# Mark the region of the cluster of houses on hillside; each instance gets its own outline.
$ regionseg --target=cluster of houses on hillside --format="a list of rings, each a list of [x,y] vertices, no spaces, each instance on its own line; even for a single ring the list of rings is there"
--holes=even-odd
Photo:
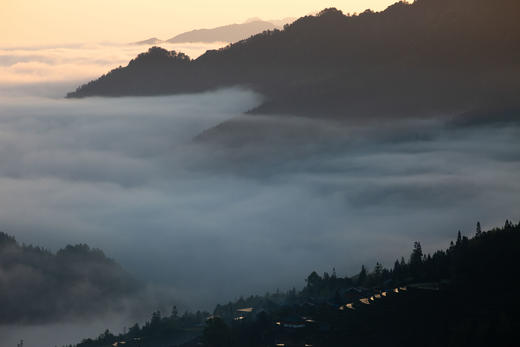
[[[310,340],[306,340],[305,334],[299,334],[298,331],[305,328],[310,328],[321,333],[325,333],[331,329],[329,323],[317,320],[312,317],[304,315],[299,315],[298,312],[311,312],[318,307],[324,305],[333,310],[345,311],[348,310],[354,311],[390,296],[399,295],[408,291],[408,287],[404,286],[381,290],[372,290],[354,287],[347,289],[340,293],[340,297],[348,299],[346,303],[339,304],[331,300],[325,300],[321,298],[308,298],[304,301],[293,306],[293,310],[286,310],[287,313],[274,322],[276,333],[276,340],[274,345],[278,347],[300,346],[307,347],[314,346]],[[243,321],[256,320],[262,312],[267,312],[263,308],[257,309],[253,307],[243,307],[235,310],[233,320],[237,324]]]

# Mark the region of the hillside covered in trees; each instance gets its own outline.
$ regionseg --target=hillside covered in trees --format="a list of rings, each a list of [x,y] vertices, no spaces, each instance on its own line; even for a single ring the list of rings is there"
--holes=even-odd
[[[136,293],[140,286],[121,266],[98,249],[93,249],[83,244],[68,246],[54,253],[42,248],[29,245],[21,245],[12,237],[0,231],[0,324],[52,322],[98,314],[118,307],[126,297]]]
[[[520,89],[520,25],[518,19],[520,4],[517,0],[417,0],[412,3],[399,2],[378,13],[368,10],[360,14],[346,15],[333,8],[324,10],[315,16],[302,17],[281,30],[267,31],[219,50],[209,51],[193,61],[182,55],[156,47],[139,56],[127,66],[118,68],[68,94],[69,98],[97,96],[152,95],[197,92],[238,85],[254,89],[265,96],[265,102],[253,111],[265,113],[289,113],[319,117],[353,118],[360,117],[423,115],[464,112],[477,109],[519,109],[516,91]]]
[[[85,339],[77,347],[96,347],[123,346],[127,347],[172,346],[316,346],[510,346],[520,326],[517,316],[520,308],[520,302],[515,285],[520,269],[517,255],[520,242],[520,225],[507,221],[503,227],[482,231],[479,223],[472,237],[462,236],[460,232],[448,248],[424,255],[420,242],[415,242],[410,257],[398,259],[391,268],[384,268],[379,262],[371,272],[363,266],[359,274],[349,277],[339,278],[335,272],[320,275],[314,272],[307,277],[305,287],[300,291],[294,290],[245,298],[223,305],[217,305],[213,313],[199,312],[180,316],[175,308],[167,316],[155,311],[151,319],[141,327],[136,324],[127,333],[115,335],[107,330],[96,339]],[[190,334],[199,336],[183,343]]]

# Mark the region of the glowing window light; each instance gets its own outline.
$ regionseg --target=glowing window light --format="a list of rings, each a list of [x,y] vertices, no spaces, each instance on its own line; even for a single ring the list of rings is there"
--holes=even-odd
[[[407,291],[407,287],[405,287],[407,286],[403,287],[398,288],[402,291]]]
[[[376,294],[373,296],[377,299],[381,299],[381,295],[380,294]]]
[[[352,310],[356,310],[355,309],[353,305],[353,303],[350,303],[346,305],[347,308]]]
[[[396,287],[393,291],[396,293],[399,293],[399,289],[397,288]]]
[[[386,297],[387,296],[387,292],[386,291],[381,293],[383,297],[384,295]]]
[[[253,310],[253,308],[251,307],[247,308],[244,308],[238,309],[235,311],[247,313],[251,313]]]
[[[359,300],[360,302],[364,304],[369,305],[370,303],[368,298],[363,298]]]

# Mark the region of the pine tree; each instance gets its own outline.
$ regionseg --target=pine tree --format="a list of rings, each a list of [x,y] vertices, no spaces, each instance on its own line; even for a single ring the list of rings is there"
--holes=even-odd
[[[410,272],[413,277],[417,280],[420,276],[421,274],[421,270],[423,259],[423,255],[422,248],[420,242],[414,242],[414,246],[410,257]]]
[[[361,270],[358,276],[358,285],[363,285],[366,281],[367,277],[367,273],[366,269],[364,265],[362,265]]]
[[[423,255],[422,248],[420,242],[416,242],[418,241],[414,242],[414,245],[412,253],[410,257],[410,265],[416,265],[422,263]]]
[[[456,246],[460,246],[462,241],[461,231],[459,230],[457,235]]]
[[[381,265],[378,261],[374,269],[374,273],[376,276],[380,276],[382,274],[383,268],[382,263]]]
[[[482,231],[481,229],[481,225],[480,222],[477,222],[476,229],[476,235],[477,237],[481,235]]]

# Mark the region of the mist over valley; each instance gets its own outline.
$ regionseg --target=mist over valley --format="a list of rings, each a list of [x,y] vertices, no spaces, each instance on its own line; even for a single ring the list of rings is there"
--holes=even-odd
[[[515,97],[518,85],[518,47],[513,14],[504,12],[504,20],[477,41],[468,40],[486,29],[466,26],[449,40],[442,36],[455,29],[440,24],[452,22],[442,7],[467,24],[487,19],[478,9],[494,7],[487,15],[496,23],[498,10],[519,7],[513,1],[503,0],[496,7],[479,0],[471,11],[445,1],[424,0],[409,4],[399,3],[382,12],[347,15],[331,8],[297,20],[283,29],[265,32],[224,47],[225,43],[142,42],[148,46],[110,43],[0,48],[0,304],[0,345],[48,346],[67,345],[109,331],[127,334],[137,321],[144,328],[159,309],[165,319],[189,321],[188,333],[168,342],[173,345],[207,343],[198,339],[206,318],[220,317],[241,334],[224,304],[234,308],[250,295],[306,298],[297,305],[321,300],[340,312],[330,301],[348,291],[383,290],[381,276],[377,283],[358,279],[362,265],[368,269],[368,279],[384,266],[390,268],[420,242],[425,256],[440,249],[470,257],[457,247],[466,241],[484,250],[474,234],[476,221],[484,231],[504,224],[504,220],[517,217],[520,204],[520,108]],[[345,282],[327,291],[312,291],[313,270],[326,282],[332,272]],[[431,278],[410,272],[408,277],[389,283],[403,286]],[[399,35],[408,27],[420,28],[408,36]],[[494,50],[484,45],[499,37]],[[518,227],[505,223],[504,234]],[[459,242],[450,246],[460,230]],[[426,23],[412,20],[423,15]],[[465,59],[480,52],[469,64]],[[403,266],[413,267],[412,257]]]

